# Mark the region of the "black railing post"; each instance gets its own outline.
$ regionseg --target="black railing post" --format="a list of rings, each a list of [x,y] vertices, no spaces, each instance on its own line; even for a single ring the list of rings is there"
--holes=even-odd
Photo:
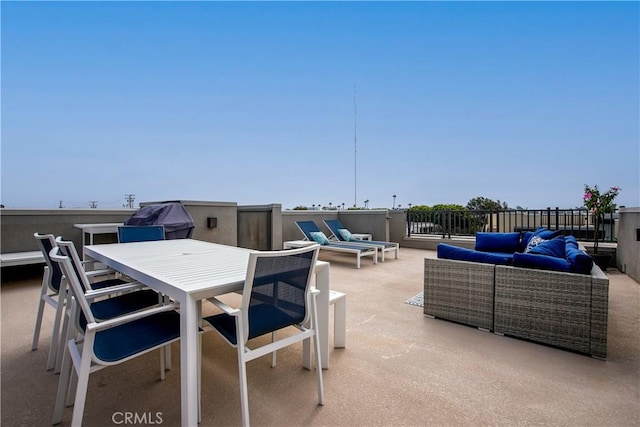
[[[547,207],[547,227],[551,226],[550,225],[551,212],[551,208],[549,207]]]
[[[555,209],[555,230],[559,230],[559,209],[557,206]]]

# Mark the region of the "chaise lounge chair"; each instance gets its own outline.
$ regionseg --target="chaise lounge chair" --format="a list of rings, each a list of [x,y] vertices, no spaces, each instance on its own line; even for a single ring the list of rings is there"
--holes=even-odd
[[[340,242],[330,241],[317,225],[314,221],[296,221],[296,225],[305,236],[305,240],[314,241],[320,244],[320,250],[354,254],[356,255],[356,267],[360,269],[360,258],[364,256],[373,256],[373,263],[377,265],[377,248],[371,246],[367,247],[360,244],[355,244],[348,242]]]
[[[362,240],[353,238],[348,229],[338,220],[324,220],[325,225],[327,226],[332,233],[332,236],[336,239],[341,242],[364,245],[365,246],[377,248],[381,254],[381,259],[384,263],[385,257],[385,252],[395,251],[395,258],[397,259],[399,255],[399,244],[394,242],[376,241]]]

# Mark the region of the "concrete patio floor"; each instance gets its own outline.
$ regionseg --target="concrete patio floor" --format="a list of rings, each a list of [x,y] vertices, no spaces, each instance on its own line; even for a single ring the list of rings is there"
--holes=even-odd
[[[270,357],[249,363],[248,375],[251,422],[255,425],[274,426],[486,426],[540,425],[563,426],[640,426],[640,284],[615,270],[607,271],[610,281],[609,304],[608,359],[604,361],[517,339],[497,335],[447,321],[424,317],[422,308],[404,303],[423,289],[423,257],[435,257],[435,252],[402,248],[399,257],[374,266],[368,258],[357,271],[353,257],[321,253],[321,258],[331,262],[331,288],[347,293],[347,349],[331,349],[330,369],[324,371],[326,405],[318,406],[314,373],[301,367],[301,344],[279,351],[277,368],[270,368]],[[1,289],[2,351],[1,426],[50,426],[58,377],[45,369],[53,312],[48,306],[38,351],[30,351],[41,278],[35,277],[3,281]],[[145,416],[149,424],[175,426],[180,423],[180,395],[179,344],[173,344],[173,368],[164,381],[159,381],[159,358],[156,352],[91,375],[83,424],[93,426],[124,425],[123,412]],[[203,336],[202,426],[232,426],[241,424],[236,352],[213,333]],[[71,408],[66,408],[62,425],[71,425]]]

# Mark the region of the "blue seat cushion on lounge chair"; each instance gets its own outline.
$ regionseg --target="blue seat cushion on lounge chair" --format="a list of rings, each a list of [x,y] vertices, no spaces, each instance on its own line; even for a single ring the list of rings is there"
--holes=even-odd
[[[349,244],[355,242],[330,242],[326,245],[322,245],[324,246],[341,248],[354,250],[358,250],[361,252],[366,252],[371,251],[376,249],[372,246],[366,246],[358,244]],[[364,241],[361,243],[372,243],[370,242]]]
[[[265,304],[250,306],[248,313],[249,323],[249,335],[248,340],[288,326],[300,323],[304,318],[304,313],[300,316],[295,317],[271,305]],[[229,315],[225,313],[215,315],[204,318],[211,326],[215,328],[233,345],[237,345],[237,335],[235,317]]]
[[[478,232],[476,235],[476,239],[475,250],[479,251],[488,252],[510,253],[517,252],[520,247],[520,232],[504,233]]]
[[[501,253],[477,251],[441,243],[437,247],[437,254],[438,258],[456,260],[484,263],[499,265],[510,265],[513,257],[513,253]]]
[[[571,272],[571,264],[564,258],[560,258],[551,256],[527,253],[515,253],[513,257],[513,266],[518,267],[565,272]]]
[[[575,248],[571,245],[567,244],[565,251],[565,256],[567,260],[571,266],[571,271],[574,272],[584,274],[590,274],[593,266],[593,259],[587,254],[582,251],[576,247]]]
[[[557,230],[553,231],[543,227],[538,227],[535,231],[531,232],[526,232],[522,234],[520,250],[519,251],[523,253],[526,249],[531,239],[535,236],[537,236],[545,240],[549,240],[561,235],[561,231]]]
[[[180,337],[180,315],[174,311],[169,311],[150,316],[96,333],[94,348],[94,353],[98,359],[108,362],[114,362],[174,340]]]
[[[559,236],[549,240],[544,240],[535,246],[530,249],[527,253],[544,255],[561,258],[565,258],[565,240],[564,236]]]

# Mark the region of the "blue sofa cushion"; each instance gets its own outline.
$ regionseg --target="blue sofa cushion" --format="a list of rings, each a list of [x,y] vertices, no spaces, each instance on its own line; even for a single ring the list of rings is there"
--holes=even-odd
[[[566,272],[571,272],[571,264],[564,258],[560,258],[538,254],[524,253],[515,253],[513,259],[513,266],[518,267],[548,270]]]
[[[476,237],[475,250],[479,251],[488,252],[511,253],[518,251],[520,247],[520,232],[505,233],[477,232]]]
[[[572,272],[583,274],[590,274],[593,266],[593,259],[587,254],[576,247],[574,248],[571,244],[567,244],[565,251],[566,251],[566,259],[570,264]]]
[[[499,265],[510,265],[512,260],[513,254],[497,253],[477,251],[441,243],[437,247],[437,254],[438,258],[473,262],[484,263]]]
[[[565,242],[566,246],[574,246],[572,247],[578,248],[578,245],[576,237],[572,235],[569,235],[565,236]]]
[[[527,232],[523,233],[521,241],[520,251],[525,252],[528,245],[531,239],[535,236],[537,236],[545,240],[549,240],[561,235],[561,231],[559,230],[552,231],[547,229],[543,227],[538,227],[535,231],[531,232]]]
[[[544,255],[561,258],[565,258],[565,240],[564,236],[559,236],[549,240],[544,240],[533,247],[526,253]],[[536,236],[532,240],[534,240],[538,237]]]

